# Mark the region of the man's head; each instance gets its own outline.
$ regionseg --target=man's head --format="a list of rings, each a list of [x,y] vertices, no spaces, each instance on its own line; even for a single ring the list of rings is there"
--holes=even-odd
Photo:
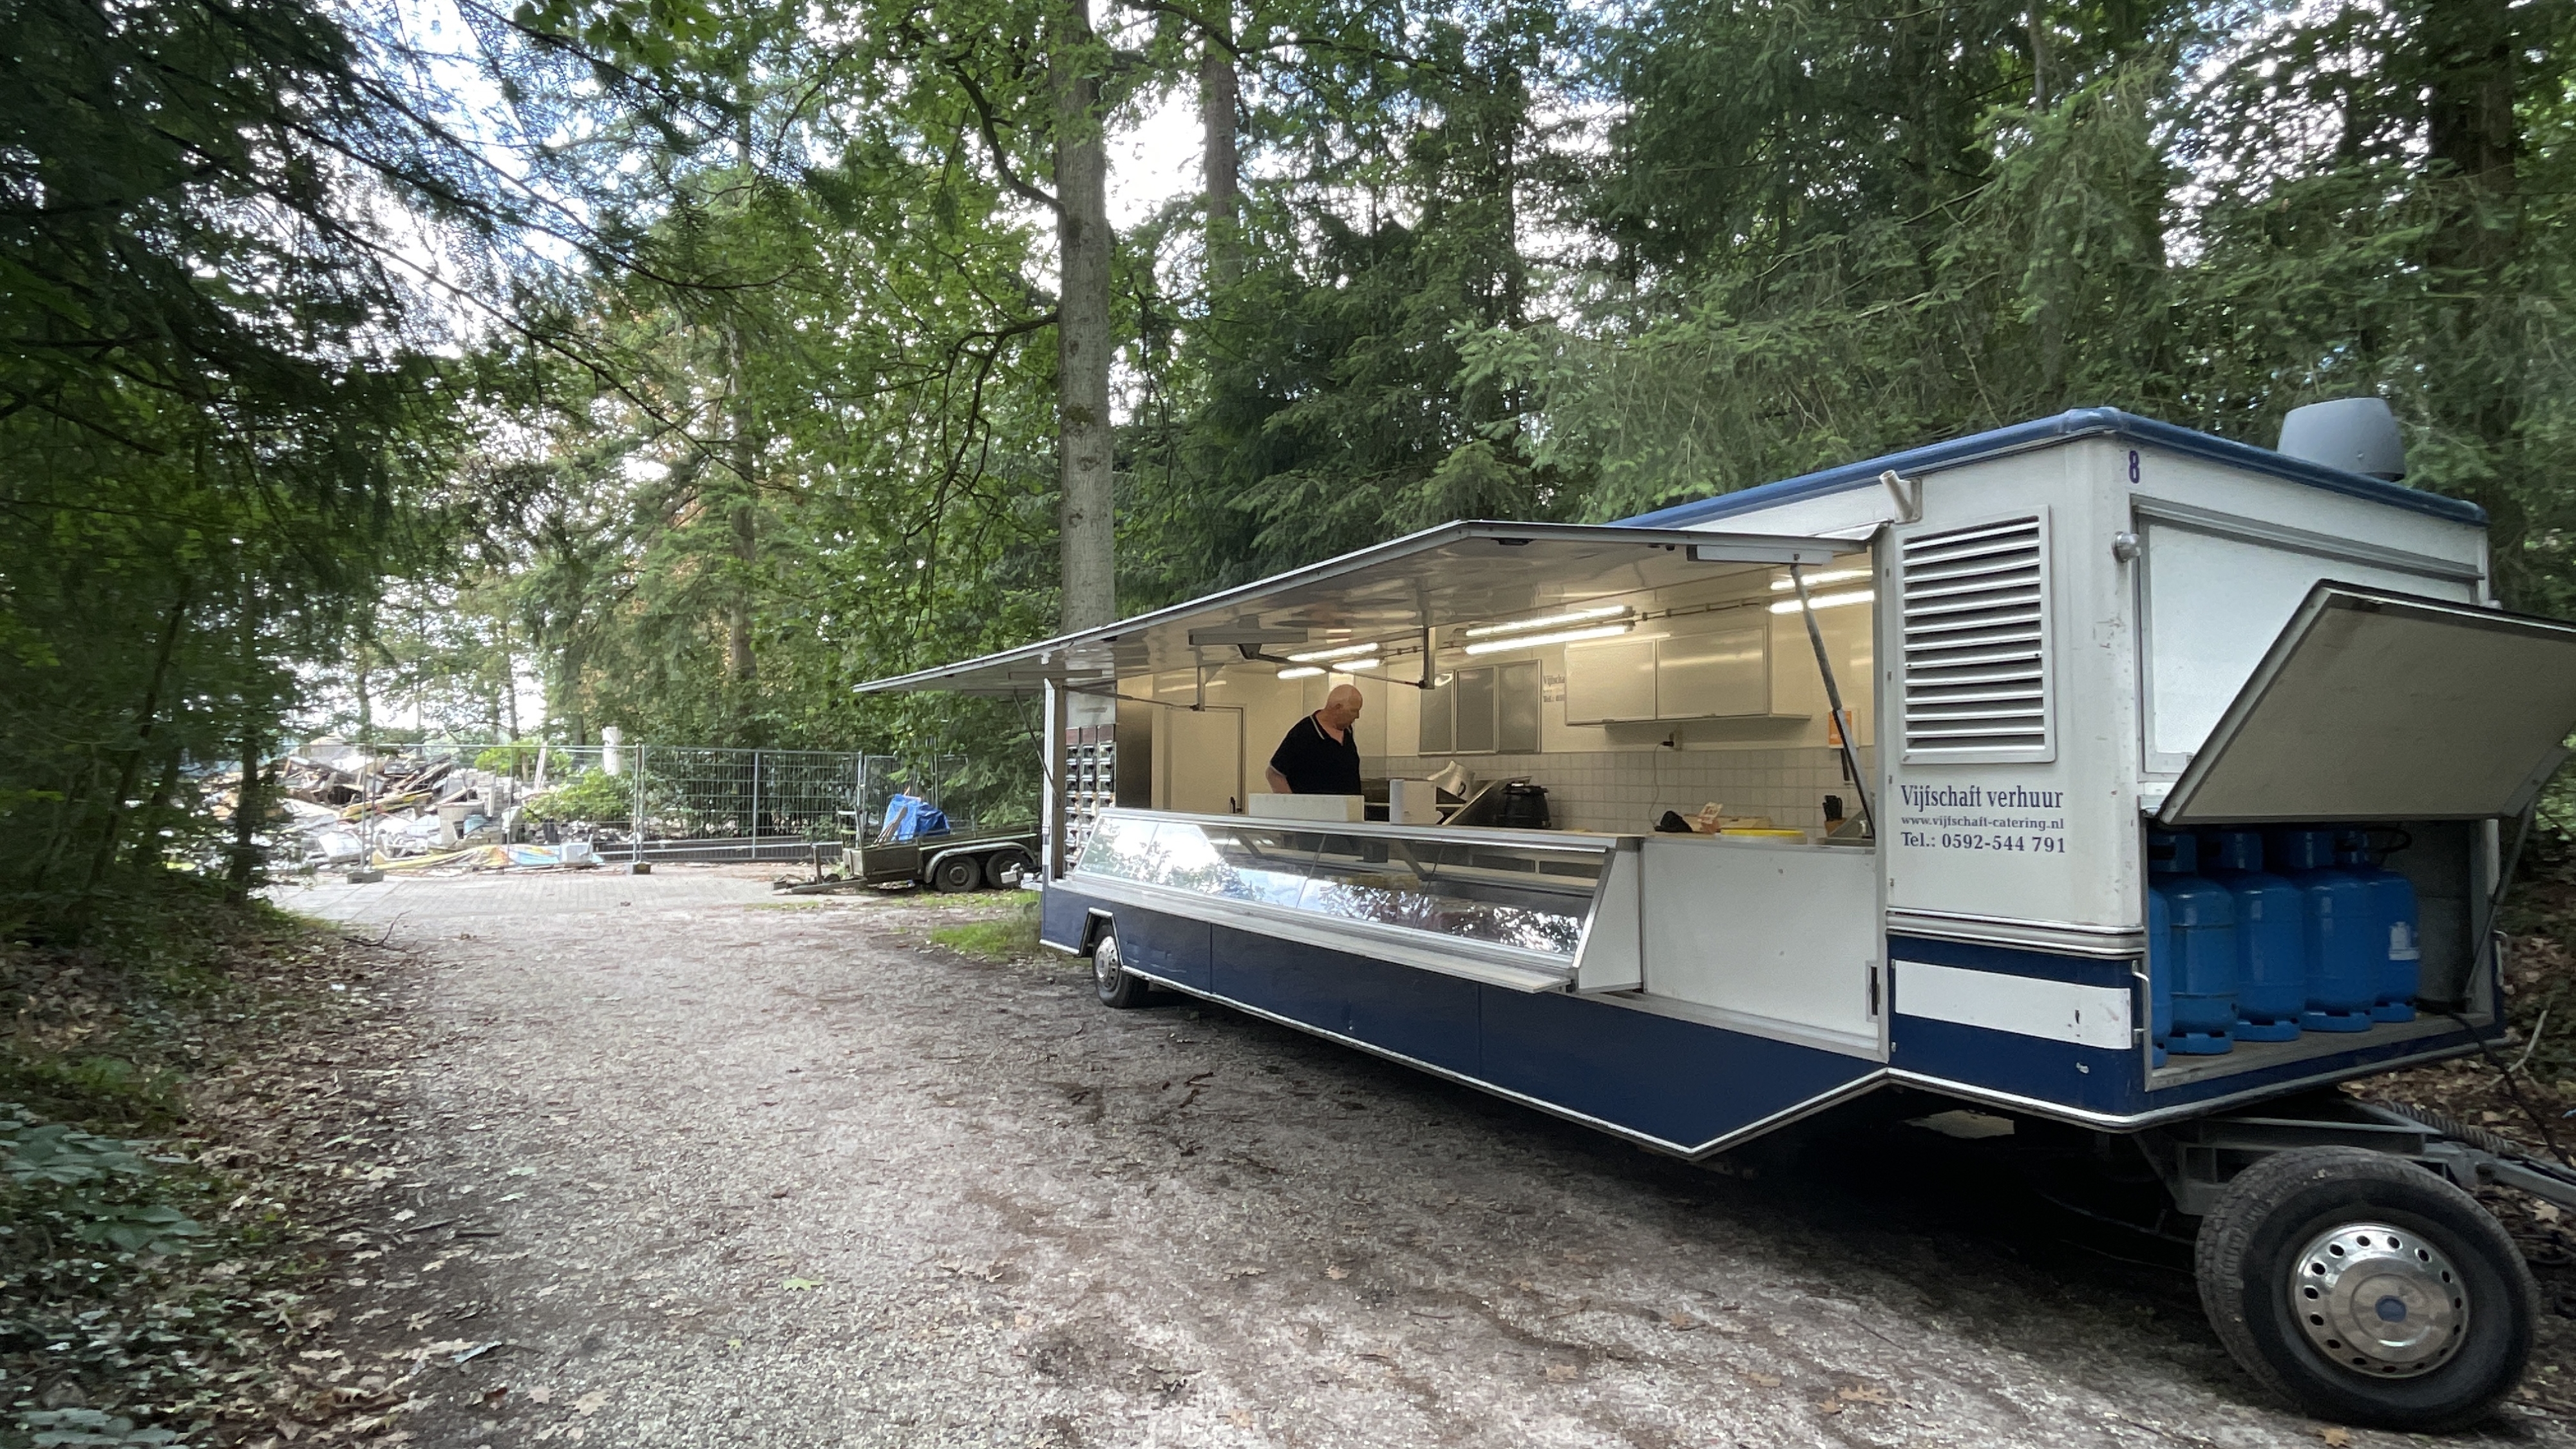
[[[1349,683],[1332,687],[1319,714],[1323,723],[1335,729],[1347,729],[1361,714],[1365,702],[1359,689]]]

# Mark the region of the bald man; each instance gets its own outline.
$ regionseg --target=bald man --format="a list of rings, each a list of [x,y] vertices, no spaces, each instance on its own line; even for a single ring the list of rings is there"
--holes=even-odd
[[[1361,795],[1360,757],[1352,727],[1364,708],[1362,695],[1356,687],[1345,683],[1331,689],[1322,709],[1299,720],[1283,737],[1265,772],[1274,793]]]

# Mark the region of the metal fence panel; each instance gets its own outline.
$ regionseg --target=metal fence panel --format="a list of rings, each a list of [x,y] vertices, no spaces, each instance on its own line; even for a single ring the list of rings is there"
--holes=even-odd
[[[836,859],[846,830],[873,828],[896,793],[915,795],[944,810],[958,830],[1033,818],[1034,802],[1014,800],[965,754],[913,758],[850,752],[773,750],[624,743],[618,746],[515,746],[493,763],[518,781],[530,802],[552,795],[551,821],[528,825],[528,836],[590,838],[606,858]],[[431,760],[491,753],[487,746],[361,745],[376,757]]]

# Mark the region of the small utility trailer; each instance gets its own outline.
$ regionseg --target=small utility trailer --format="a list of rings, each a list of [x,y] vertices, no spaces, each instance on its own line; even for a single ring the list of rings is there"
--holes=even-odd
[[[983,888],[1016,889],[1024,876],[1035,876],[1041,836],[1036,827],[1016,827],[925,836],[898,842],[869,843],[855,839],[847,850],[848,877],[870,886],[917,885],[943,892],[966,892]]]
[[[2371,1075],[2481,1051],[2504,1030],[2496,916],[2533,803],[2576,724],[2576,627],[2498,610],[2477,508],[2400,485],[2394,423],[2366,400],[2299,412],[2275,452],[2104,409],[2080,411],[1600,526],[1459,522],[1100,629],[862,687],[1044,695],[1048,713],[1041,939],[1089,959],[1105,1005],[1136,1006],[1151,987],[1222,1002],[1682,1157],[1700,1158],[1885,1089],[1905,1088],[2094,1140],[2197,1219],[2199,1284],[2216,1332],[2261,1382],[2319,1415],[2422,1431],[2472,1422],[2519,1381],[2536,1330],[2536,1288],[2512,1241],[2463,1189],[2498,1180],[2576,1207],[2576,1175],[2484,1133],[2366,1105],[2336,1088]],[[1508,778],[1547,793],[1546,830],[1330,819],[1278,818],[1247,794],[1273,741],[1342,682],[1361,688],[1364,775]],[[1666,834],[1690,815],[1740,828]]]

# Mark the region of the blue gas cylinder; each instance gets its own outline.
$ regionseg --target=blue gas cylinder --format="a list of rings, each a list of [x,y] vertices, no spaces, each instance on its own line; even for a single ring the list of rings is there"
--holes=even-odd
[[[2372,1026],[2371,1009],[2377,1003],[2380,963],[2384,953],[2384,936],[2378,929],[2371,889],[2359,877],[2334,867],[2334,831],[2324,829],[2288,829],[2275,832],[2270,842],[2272,864],[2303,893],[2307,1004],[2301,1025],[2310,1031],[2361,1032]]]
[[[2234,1033],[2237,1040],[2271,1042],[2298,1040],[2307,999],[2304,898],[2299,888],[2284,878],[2264,871],[2261,834],[2253,829],[2225,829],[2206,839],[2207,876],[2230,889],[2234,899],[2237,947],[2236,1007],[2238,1018]]]
[[[2154,1065],[2165,1065],[2168,1052],[2167,1041],[2172,1029],[2173,1005],[2169,903],[2161,889],[2151,886],[2148,891],[2147,926],[2147,955],[2149,970],[2150,1030]]]
[[[2235,984],[2237,949],[2233,893],[2225,886],[2196,874],[2197,850],[2193,836],[2158,832],[2149,837],[2149,865],[2155,888],[2164,895],[2167,907],[2172,1020],[2165,1042],[2169,1052],[2191,1056],[2231,1052],[2236,1021]]]
[[[2420,990],[2420,958],[2418,906],[2415,889],[2407,876],[2387,869],[2370,847],[2367,830],[2342,831],[2337,837],[2337,865],[2362,880],[2369,890],[2374,907],[2374,936],[2385,949],[2378,963],[2378,986],[2371,1016],[2376,1022],[2403,1022],[2415,1019],[2413,1002]]]

